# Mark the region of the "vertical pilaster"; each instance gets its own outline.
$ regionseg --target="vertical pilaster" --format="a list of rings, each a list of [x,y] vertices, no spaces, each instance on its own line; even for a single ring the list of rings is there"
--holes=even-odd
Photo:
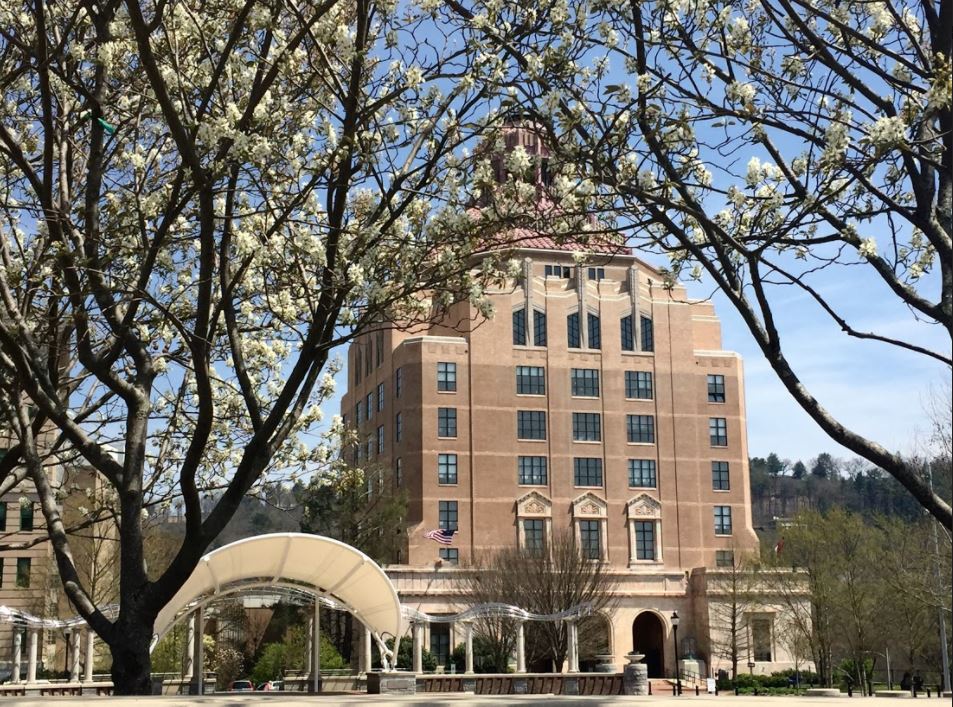
[[[464,626],[465,636],[465,673],[470,674],[474,673],[473,648],[473,626],[471,622],[467,621]]]
[[[79,627],[75,627],[70,636],[71,645],[70,650],[71,656],[69,682],[74,683],[79,682],[80,672],[80,661],[81,657],[80,648],[80,640],[81,636]]]
[[[526,673],[525,648],[525,626],[523,622],[520,622],[517,627],[516,650],[516,673]]]
[[[93,682],[93,677],[95,654],[95,632],[91,629],[87,628],[85,635],[86,639],[83,682]]]
[[[314,614],[311,622],[312,630],[310,643],[312,647],[310,668],[311,674],[311,691],[315,693],[320,693],[320,604],[316,597],[314,605]]]

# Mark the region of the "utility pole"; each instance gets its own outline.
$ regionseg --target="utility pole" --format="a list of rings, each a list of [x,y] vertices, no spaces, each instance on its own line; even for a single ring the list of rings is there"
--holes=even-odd
[[[938,607],[939,631],[941,650],[943,691],[951,690],[950,675],[950,668],[945,613],[942,607]],[[939,536],[936,519],[931,518],[935,556],[934,568],[937,585],[939,592],[938,596],[943,596],[940,564]],[[927,465],[930,490],[933,491],[932,460],[928,460]]]

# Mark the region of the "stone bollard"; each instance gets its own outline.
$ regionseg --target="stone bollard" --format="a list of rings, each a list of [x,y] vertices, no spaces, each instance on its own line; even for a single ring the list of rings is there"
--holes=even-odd
[[[625,656],[629,662],[625,667],[623,673],[623,692],[627,695],[649,695],[649,686],[647,672],[647,665],[641,662],[644,658],[644,654],[634,653],[630,653]]]

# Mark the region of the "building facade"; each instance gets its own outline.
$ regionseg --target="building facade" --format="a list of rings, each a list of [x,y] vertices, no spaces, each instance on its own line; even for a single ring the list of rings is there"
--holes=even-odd
[[[599,247],[581,264],[568,246],[541,235],[520,243],[521,276],[489,294],[496,314],[488,320],[464,306],[444,320],[410,331],[387,327],[361,335],[348,349],[348,387],[341,406],[346,427],[356,433],[358,442],[349,452],[355,465],[393,470],[393,482],[408,496],[407,535],[397,564],[387,568],[404,601],[428,613],[452,613],[468,606],[458,568],[479,563],[480,555],[505,546],[541,546],[555,532],[570,530],[585,557],[608,564],[618,583],[608,621],[610,649],[619,665],[635,648],[646,654],[653,676],[675,672],[671,613],[682,616],[679,632],[685,652],[699,657],[702,666],[718,665],[711,616],[715,595],[704,587],[739,554],[758,549],[751,518],[743,368],[739,355],[722,349],[720,323],[711,302],[690,300],[683,286],[666,287],[661,272],[627,252]],[[787,666],[774,623],[776,610],[767,609],[750,618],[758,643],[757,672]],[[429,645],[440,653],[460,640],[453,630],[433,626]],[[432,530],[454,531],[449,545],[433,541]]]

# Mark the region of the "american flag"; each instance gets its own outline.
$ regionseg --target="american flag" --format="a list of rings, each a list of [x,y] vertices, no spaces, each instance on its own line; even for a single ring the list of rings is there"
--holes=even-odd
[[[450,545],[456,532],[456,529],[447,529],[441,528],[439,529],[435,529],[425,533],[424,537],[445,545]]]

